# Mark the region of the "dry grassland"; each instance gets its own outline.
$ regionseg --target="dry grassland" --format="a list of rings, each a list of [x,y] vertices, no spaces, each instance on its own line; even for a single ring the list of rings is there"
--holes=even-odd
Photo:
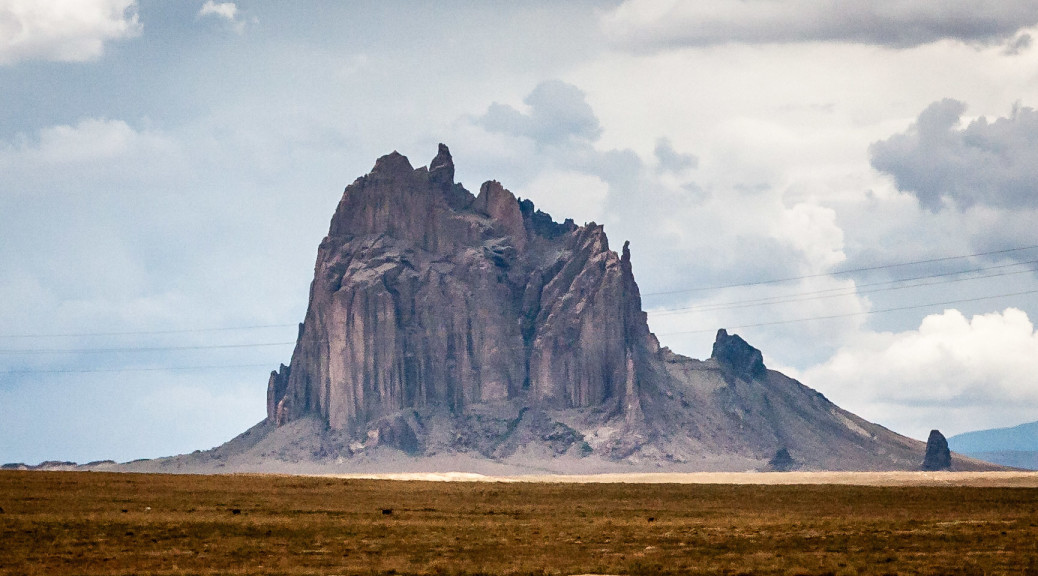
[[[0,472],[0,574],[897,574],[1038,574],[1038,489],[1017,487],[568,483],[497,483],[394,481],[312,477],[143,475],[75,472]]]

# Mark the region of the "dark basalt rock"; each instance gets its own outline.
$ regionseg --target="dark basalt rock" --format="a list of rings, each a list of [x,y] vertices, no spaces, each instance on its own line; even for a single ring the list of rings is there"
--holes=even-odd
[[[763,357],[761,351],[750,345],[738,335],[729,335],[725,329],[720,329],[717,333],[711,356],[726,373],[736,378],[748,381],[766,378],[767,370],[763,362]]]
[[[798,464],[792,457],[787,448],[780,448],[768,462],[768,468],[770,471],[783,472],[794,470]]]
[[[519,202],[520,209],[525,221],[529,223],[529,230],[533,233],[549,239],[553,239],[573,231],[578,228],[572,219],[567,219],[562,223],[556,223],[550,215],[540,210],[535,209],[533,202],[527,199],[520,199]]]
[[[922,469],[926,471],[931,471],[948,470],[951,466],[951,455],[948,443],[945,437],[937,430],[935,429],[930,432],[927,443],[922,465]]]

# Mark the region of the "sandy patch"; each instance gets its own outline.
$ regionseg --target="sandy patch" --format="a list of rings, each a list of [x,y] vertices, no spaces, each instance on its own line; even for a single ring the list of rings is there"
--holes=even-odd
[[[964,486],[987,487],[1038,487],[1038,472],[915,472],[897,471],[893,472],[853,472],[717,473],[713,472],[691,473],[629,473],[574,475],[532,475],[500,476],[466,473],[333,474],[325,475],[341,478],[374,479],[408,481],[516,482],[561,483],[652,483],[697,484],[820,485],[824,484],[874,486]]]

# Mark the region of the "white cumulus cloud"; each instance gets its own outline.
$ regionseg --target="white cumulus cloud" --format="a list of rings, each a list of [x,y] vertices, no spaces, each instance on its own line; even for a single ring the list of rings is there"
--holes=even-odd
[[[198,13],[198,17],[213,16],[225,19],[237,33],[242,33],[245,24],[238,19],[238,6],[233,2],[226,2],[218,3],[211,0],[207,0]]]
[[[220,3],[216,3],[211,0],[208,0],[200,10],[199,15],[216,15],[231,20],[235,19],[237,12],[237,6],[232,2]]]
[[[73,62],[94,60],[102,56],[105,42],[137,36],[142,31],[136,11],[136,0],[0,0],[0,65],[29,60],[43,60]]]
[[[820,390],[840,405],[868,418],[876,419],[900,432],[923,438],[929,429],[938,428],[947,434],[1015,424],[1038,419],[1038,333],[1025,312],[1014,308],[968,317],[953,309],[925,317],[918,329],[901,332],[865,333],[858,341],[843,347],[827,361],[798,375],[804,383]]]

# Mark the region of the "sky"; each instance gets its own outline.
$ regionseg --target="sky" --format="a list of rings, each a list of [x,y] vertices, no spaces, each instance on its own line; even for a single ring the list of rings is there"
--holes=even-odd
[[[316,250],[344,188],[394,149],[426,166],[442,141],[453,151],[457,180],[472,191],[491,178],[556,217],[603,224],[614,249],[630,239],[634,269],[651,327],[665,346],[695,358],[707,358],[718,327],[737,333],[763,352],[767,365],[795,377],[850,411],[920,440],[934,427],[947,434],[1038,421],[1038,46],[1038,0],[878,0],[870,2],[798,0],[499,2],[340,2],[253,0],[0,0],[0,462],[127,460],[183,453],[218,445],[264,418],[268,373],[290,359],[297,326],[304,316]]]

